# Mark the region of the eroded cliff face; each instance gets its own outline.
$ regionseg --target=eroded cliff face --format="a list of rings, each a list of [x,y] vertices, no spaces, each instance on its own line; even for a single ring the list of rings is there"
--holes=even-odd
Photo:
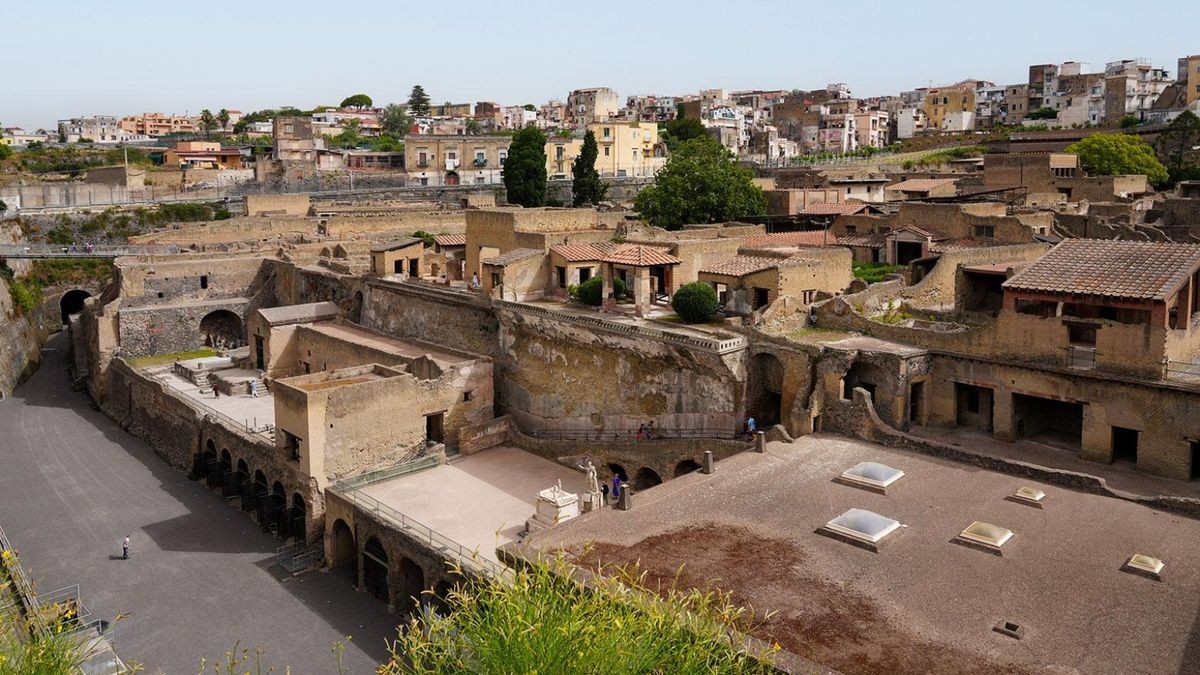
[[[11,295],[7,279],[0,275],[0,396],[8,397],[16,386],[34,372],[41,361],[41,349],[45,338],[38,327],[37,312],[32,316],[26,315],[18,316]],[[4,223],[0,225],[0,243],[8,244],[21,242],[20,231],[16,224]],[[19,276],[29,269],[26,261],[9,261],[9,266]]]

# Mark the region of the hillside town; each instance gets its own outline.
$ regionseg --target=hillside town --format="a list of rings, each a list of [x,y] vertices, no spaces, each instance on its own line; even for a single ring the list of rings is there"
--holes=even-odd
[[[350,92],[337,104],[252,110],[232,97],[197,113],[86,110],[36,130],[4,125],[0,138],[0,664],[61,649],[67,668],[13,672],[182,672],[194,667],[249,671],[259,662],[294,672],[1067,673],[1200,673],[1200,87],[1200,54],[1162,65],[1143,58],[1028,65],[1027,81],[963,80],[862,98],[845,82],[818,88],[621,94],[607,86],[576,88],[551,101],[435,103],[436,82],[413,85],[403,101]]]

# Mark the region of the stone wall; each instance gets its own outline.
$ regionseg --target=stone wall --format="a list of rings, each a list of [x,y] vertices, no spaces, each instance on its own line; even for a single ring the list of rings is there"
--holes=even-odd
[[[434,344],[482,355],[495,356],[499,351],[499,324],[488,303],[477,296],[432,288],[427,289],[416,285],[371,280],[366,283],[361,323],[366,327],[401,338],[413,338]]]

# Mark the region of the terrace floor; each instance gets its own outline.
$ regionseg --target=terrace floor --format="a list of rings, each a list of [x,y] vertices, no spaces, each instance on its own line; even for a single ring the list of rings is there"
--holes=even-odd
[[[496,562],[495,548],[516,540],[536,508],[537,493],[561,481],[564,490],[578,494],[586,490],[586,474],[516,448],[496,447],[471,455],[456,458],[450,463],[417,473],[398,477],[362,488],[362,492],[464,546],[478,551],[483,558]]]
[[[848,674],[1079,673],[1145,674],[1196,673],[1200,653],[1200,521],[1126,502],[841,437],[814,435],[789,443],[769,443],[766,454],[742,453],[718,463],[714,474],[692,473],[638,493],[631,511],[603,510],[531,536],[528,543],[542,550],[567,549],[583,564],[639,562],[651,582],[668,584],[677,577],[683,585],[726,589],[738,605],[752,607],[759,623],[752,632],[794,653]],[[873,511],[904,524],[874,553],[815,533],[817,528],[852,507]],[[832,482],[841,472],[862,461],[878,461],[906,472],[884,495]],[[952,538],[975,519],[1011,529],[1015,534],[999,556],[952,543]],[[1166,563],[1162,582],[1136,576],[1119,569],[1134,552],[1159,557]],[[1044,510],[1004,499],[1022,485],[1046,491]],[[1020,641],[991,630],[1003,620],[1025,627]]]
[[[146,368],[147,375],[162,383],[195,404],[252,428],[261,428],[265,425],[274,425],[274,402],[270,392],[260,387],[258,397],[253,397],[248,394],[214,396],[212,391],[198,386],[189,380],[174,373],[172,364]],[[249,376],[258,371],[245,371],[228,370],[219,372]]]

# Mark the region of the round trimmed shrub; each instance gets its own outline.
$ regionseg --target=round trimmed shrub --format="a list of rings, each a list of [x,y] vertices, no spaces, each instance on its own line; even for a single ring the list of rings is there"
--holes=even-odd
[[[703,282],[694,282],[685,285],[678,289],[672,299],[672,305],[677,314],[687,323],[704,323],[710,321],[714,316],[718,308],[718,295],[711,285]]]
[[[600,306],[603,302],[603,276],[593,276],[583,283],[579,285],[571,287],[571,297],[585,304],[593,306]],[[626,293],[625,283],[619,278],[613,278],[613,294],[618,298],[624,297]]]

